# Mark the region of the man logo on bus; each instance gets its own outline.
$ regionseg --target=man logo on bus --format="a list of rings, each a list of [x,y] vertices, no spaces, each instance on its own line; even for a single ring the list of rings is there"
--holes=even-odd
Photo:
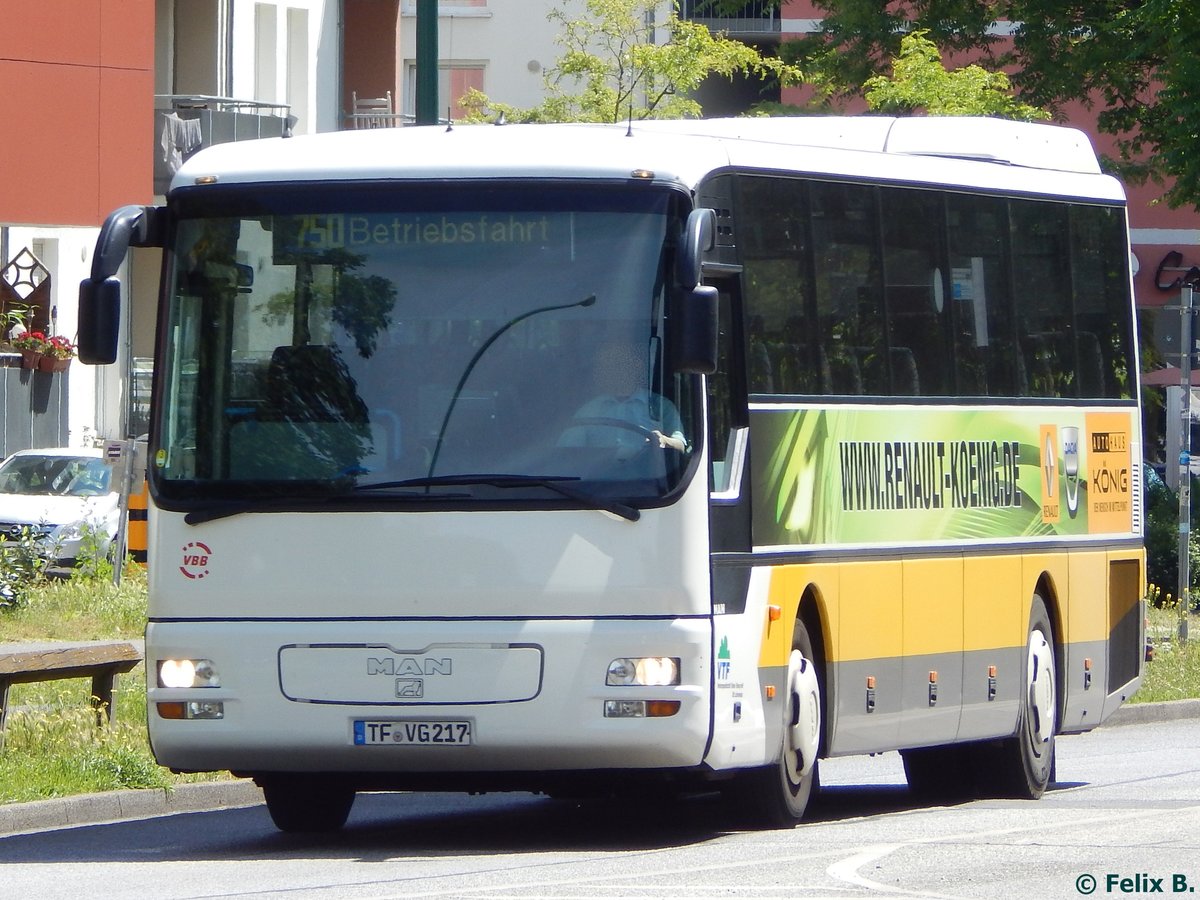
[[[415,699],[424,697],[424,680],[421,678],[396,678],[396,697],[403,698]]]

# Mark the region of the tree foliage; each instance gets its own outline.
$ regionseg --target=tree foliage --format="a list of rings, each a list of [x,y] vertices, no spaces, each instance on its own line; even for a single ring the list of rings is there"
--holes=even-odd
[[[1195,152],[1200,124],[1200,23],[1194,0],[899,0],[884,5],[873,0],[813,0],[827,14],[821,32],[785,45],[781,55],[823,81],[832,92],[857,94],[867,80],[886,71],[906,32],[920,28],[943,51],[968,54],[992,69],[1007,69],[1020,101],[1061,114],[1067,103],[1078,102],[1097,108],[1099,129],[1113,136],[1118,156],[1108,162],[1128,180],[1139,182],[1148,179],[1163,186],[1165,198],[1173,205],[1200,205],[1200,155]]]
[[[1049,118],[1049,113],[1013,99],[1008,77],[1002,72],[992,72],[974,64],[950,71],[943,66],[938,48],[923,30],[903,36],[899,55],[893,62],[893,76],[878,75],[868,78],[864,86],[865,97],[874,111],[907,113],[921,110],[932,115],[967,116],[991,116],[1013,119],[1029,120]]]
[[[708,76],[742,74],[775,79],[785,85],[800,83],[800,70],[776,58],[766,57],[747,45],[710,32],[704,25],[679,19],[677,3],[658,0],[581,0],[565,0],[547,15],[563,28],[557,40],[564,52],[545,74],[546,99],[535,108],[521,109],[495,100],[478,91],[470,91],[460,102],[472,120],[485,120],[503,114],[506,120],[517,122],[579,121],[612,123],[629,119],[698,117],[702,108],[692,95]],[[669,37],[664,43],[655,42],[658,33]],[[665,5],[669,10],[664,19],[660,15]]]

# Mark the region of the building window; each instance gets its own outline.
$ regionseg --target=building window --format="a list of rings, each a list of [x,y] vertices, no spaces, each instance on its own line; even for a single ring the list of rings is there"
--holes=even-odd
[[[444,119],[448,109],[451,120],[461,119],[465,114],[459,102],[469,89],[483,90],[484,80],[484,64],[477,62],[465,62],[443,61],[439,63],[438,92],[439,120]],[[410,60],[406,65],[405,114],[415,116],[416,104],[416,63]]]

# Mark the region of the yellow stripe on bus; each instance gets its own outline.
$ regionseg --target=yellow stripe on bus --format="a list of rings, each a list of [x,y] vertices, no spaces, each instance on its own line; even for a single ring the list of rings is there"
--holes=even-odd
[[[777,567],[771,571],[767,602],[781,611],[778,620],[765,622],[759,664],[764,667],[786,665],[798,606],[807,589],[816,595],[826,636],[826,654],[831,663],[1025,646],[1031,599],[1043,577],[1047,578],[1046,600],[1058,642],[1073,643],[1108,640],[1110,629],[1140,601],[1141,552],[1098,550],[1085,551],[837,562]]]

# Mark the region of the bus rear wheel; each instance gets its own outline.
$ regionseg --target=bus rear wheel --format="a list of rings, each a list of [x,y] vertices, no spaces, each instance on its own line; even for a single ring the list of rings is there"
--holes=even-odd
[[[324,833],[337,831],[345,824],[356,797],[355,790],[323,781],[320,776],[284,775],[257,779],[263,792],[269,814],[278,830],[289,833]]]
[[[800,821],[819,783],[817,758],[821,728],[821,684],[817,673],[812,646],[806,627],[798,621],[795,628],[784,688],[782,743],[780,760],[775,764],[739,775],[726,791],[751,824],[767,828],[791,828]]]

